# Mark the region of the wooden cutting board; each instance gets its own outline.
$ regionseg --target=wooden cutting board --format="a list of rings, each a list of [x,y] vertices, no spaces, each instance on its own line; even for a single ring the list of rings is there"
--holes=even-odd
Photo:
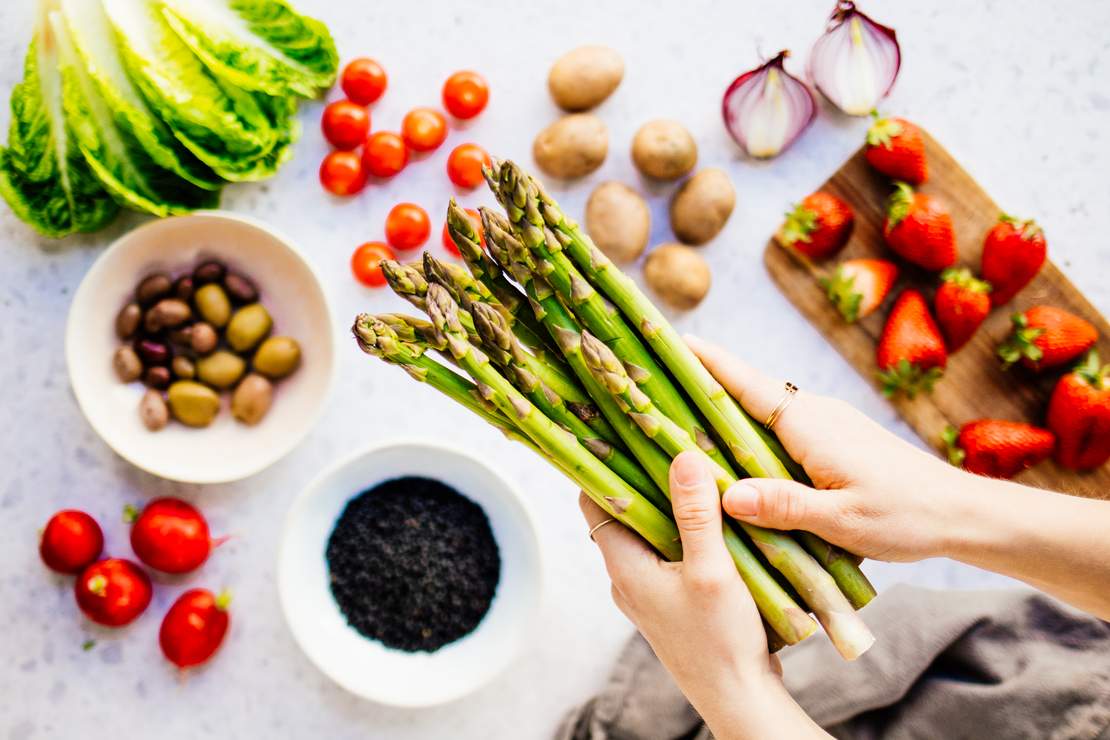
[[[1062,307],[1092,322],[1101,334],[1097,347],[1104,361],[1110,361],[1110,326],[1095,308],[1050,261],[1036,278],[1007,306],[994,310],[971,342],[949,358],[948,369],[931,394],[919,394],[916,399],[897,398],[891,402],[927,445],[942,450],[941,433],[948,424],[956,426],[976,418],[991,417],[1043,424],[1048,400],[1061,371],[1037,375],[1018,366],[1003,372],[994,354],[998,343],[1009,333],[1010,315],[1040,302]],[[896,259],[903,268],[899,281],[882,309],[854,325],[845,323],[827,299],[817,280],[834,268],[836,259],[819,266],[769,240],[763,256],[767,269],[784,294],[828,340],[877,390],[875,350],[889,306],[903,288],[912,286],[923,290],[931,303],[937,276],[905,265],[885,247],[882,232],[887,197],[892,189],[890,181],[870,168],[861,149],[820,188],[848,201],[855,213],[855,228],[840,258],[881,257]],[[928,133],[924,133],[930,180],[920,189],[946,201],[953,218],[961,262],[978,272],[984,237],[997,221],[1001,209],[977,183]],[[1110,498],[1110,464],[1085,474],[1068,471],[1049,460],[1021,474],[1017,480],[1031,485],[1091,497]],[[1052,234],[1047,234],[1050,258],[1052,253]]]

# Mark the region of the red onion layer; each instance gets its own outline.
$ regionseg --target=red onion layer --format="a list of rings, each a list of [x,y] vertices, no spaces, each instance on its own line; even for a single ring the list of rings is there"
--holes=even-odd
[[[761,66],[738,77],[725,92],[722,102],[722,112],[726,128],[734,140],[748,155],[758,158],[774,157],[789,147],[812,122],[816,114],[816,105],[813,95],[804,83],[784,70],[784,61],[790,52],[785,50]]]
[[[860,116],[867,115],[890,90],[894,84],[900,68],[901,54],[895,31],[874,21],[856,8],[852,0],[840,0],[830,17],[826,31],[814,44],[808,61],[807,72],[817,89],[834,105],[846,114]]]

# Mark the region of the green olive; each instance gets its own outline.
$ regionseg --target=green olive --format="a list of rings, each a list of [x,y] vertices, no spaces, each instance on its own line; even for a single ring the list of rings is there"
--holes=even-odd
[[[268,411],[272,401],[272,385],[267,379],[255,373],[251,373],[244,378],[236,388],[231,398],[231,412],[236,419],[248,425],[258,424]]]
[[[226,389],[232,387],[242,376],[246,368],[246,362],[240,356],[225,350],[215,352],[196,361],[196,375],[199,380],[217,389]]]
[[[266,309],[259,303],[254,303],[243,307],[235,312],[227,326],[226,333],[226,339],[229,346],[237,352],[245,352],[253,348],[268,334],[272,327],[272,320]]]
[[[231,306],[229,298],[223,288],[219,284],[211,283],[198,288],[194,295],[194,302],[199,313],[204,320],[216,327],[224,327],[228,322],[231,312]]]
[[[267,338],[261,345],[254,356],[253,365],[256,371],[272,379],[281,379],[293,372],[299,365],[301,354],[299,345],[292,337],[280,336]]]
[[[205,385],[192,381],[184,380],[173,383],[168,389],[168,402],[170,411],[175,419],[189,426],[198,427],[204,427],[210,424],[215,417],[220,407],[220,400],[215,391]]]

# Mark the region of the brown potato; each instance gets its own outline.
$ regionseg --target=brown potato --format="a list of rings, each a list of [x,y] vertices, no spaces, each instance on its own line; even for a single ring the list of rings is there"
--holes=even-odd
[[[623,78],[624,64],[620,54],[608,47],[587,45],[576,48],[558,59],[551,68],[548,79],[549,90],[556,104],[565,110],[573,112],[588,110],[600,104],[618,87]]]
[[[647,283],[667,304],[677,309],[686,310],[696,307],[710,290],[711,277],[708,265],[698,253],[689,247],[675,243],[668,243],[660,246],[652,251],[648,256],[644,266],[644,275]]]
[[[533,146],[533,156],[537,164],[545,173],[556,178],[569,179],[585,176],[598,168],[605,159],[608,149],[608,132],[604,123],[595,115],[586,113],[567,115],[547,127],[536,136]]]
[[[586,205],[585,218],[587,231],[595,243],[608,257],[618,262],[630,262],[636,260],[646,248],[650,234],[650,211],[646,202],[635,190],[619,182],[609,181],[599,184],[591,194]]]
[[[637,131],[632,143],[631,156],[636,167],[645,176],[662,180],[676,180],[692,171],[697,162],[697,146],[693,137],[683,125],[677,121],[660,119],[648,122]]]
[[[721,231],[731,214],[735,205],[736,195],[735,190],[727,174],[722,170],[715,168],[700,170],[677,190],[671,202],[670,209],[671,226],[677,238],[686,244],[701,245],[712,239]]]

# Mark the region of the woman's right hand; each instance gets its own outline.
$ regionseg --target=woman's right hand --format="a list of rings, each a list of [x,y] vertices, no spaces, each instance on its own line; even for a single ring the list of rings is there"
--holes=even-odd
[[[723,508],[732,517],[772,529],[809,531],[859,556],[887,561],[911,561],[946,554],[947,545],[967,519],[958,489],[967,475],[900,439],[843,401],[799,391],[774,424],[774,431],[789,454],[807,471],[815,488],[794,481],[774,479],[745,479],[735,484],[723,496]],[[713,375],[759,424],[764,422],[783,397],[785,382],[764,375],[715,345],[690,337],[687,342]]]

